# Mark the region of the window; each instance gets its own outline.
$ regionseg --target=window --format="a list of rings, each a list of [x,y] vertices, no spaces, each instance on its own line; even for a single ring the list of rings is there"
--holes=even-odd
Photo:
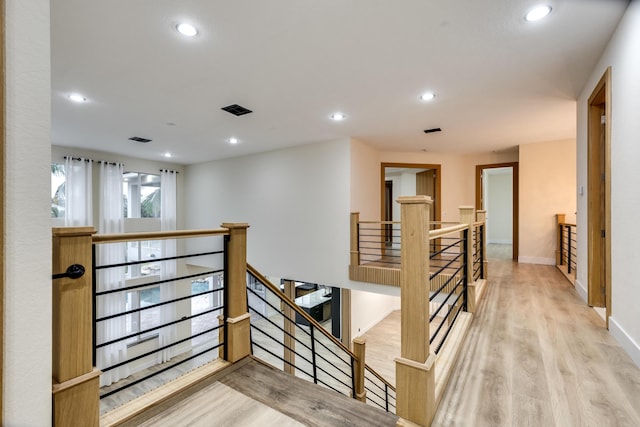
[[[127,334],[144,331],[160,325],[161,321],[161,306],[133,313],[127,316]],[[154,286],[126,293],[126,311],[146,307],[160,303],[160,286]],[[137,336],[132,338],[127,342],[130,344],[134,344],[138,342],[158,335],[158,331],[154,330]]]
[[[160,176],[158,175],[134,172],[126,172],[123,177],[124,218],[160,218]]]
[[[53,163],[51,165],[51,218],[64,218],[65,204],[65,170],[63,164]]]
[[[160,262],[155,260],[161,259],[161,240],[150,240],[148,241],[133,241],[127,242],[126,262],[142,261],[147,260],[150,262],[128,266],[126,269],[126,278],[133,278],[142,276],[159,275],[161,267]]]

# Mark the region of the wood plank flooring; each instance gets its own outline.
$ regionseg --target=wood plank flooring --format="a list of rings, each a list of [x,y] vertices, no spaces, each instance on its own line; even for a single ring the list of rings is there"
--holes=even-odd
[[[603,320],[585,304],[556,267],[514,263],[508,260],[492,260],[490,270],[491,275],[484,298],[472,325],[432,426],[640,426],[640,370],[605,329]]]

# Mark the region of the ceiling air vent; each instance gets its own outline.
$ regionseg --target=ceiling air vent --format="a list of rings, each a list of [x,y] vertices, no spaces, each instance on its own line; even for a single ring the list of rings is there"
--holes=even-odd
[[[441,128],[437,127],[439,128],[433,128],[424,130],[425,133],[431,133],[440,132],[442,131]]]
[[[136,141],[136,142],[147,143],[153,140],[145,138],[134,136],[134,137],[130,137],[129,140]]]
[[[252,111],[246,108],[236,104],[234,104],[222,108],[222,110],[226,111],[236,116],[246,115],[244,114],[252,113]]]

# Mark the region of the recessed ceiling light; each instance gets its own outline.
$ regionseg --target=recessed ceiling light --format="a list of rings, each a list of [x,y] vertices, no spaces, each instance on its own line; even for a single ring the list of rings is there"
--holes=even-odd
[[[87,98],[82,95],[78,93],[73,93],[69,95],[68,94],[68,98],[73,101],[76,102],[80,103],[88,101],[87,100]]]
[[[164,157],[169,158],[173,157],[173,155],[169,152],[165,152],[164,155]]]
[[[432,92],[426,92],[421,95],[420,94],[420,99],[424,101],[429,101],[434,99],[435,98],[435,94]]]
[[[331,114],[330,118],[335,121],[341,121],[345,119],[346,117],[343,113],[337,112],[332,114]]]
[[[239,142],[237,138],[233,137],[232,137],[227,140],[227,142],[230,144],[237,144]]]
[[[538,6],[529,11],[525,16],[525,20],[529,22],[537,21],[543,19],[551,13],[552,8],[548,5],[544,5],[542,6]]]
[[[185,23],[181,23],[176,26],[177,30],[182,34],[186,36],[191,37],[195,36],[198,32],[196,28],[193,26],[189,24]]]

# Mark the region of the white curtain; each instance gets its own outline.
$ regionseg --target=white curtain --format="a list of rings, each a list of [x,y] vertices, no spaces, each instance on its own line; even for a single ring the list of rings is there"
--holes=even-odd
[[[161,173],[161,231],[167,231],[176,230],[176,172],[164,170]],[[177,329],[175,325],[164,327],[160,332],[160,346],[166,346],[176,341],[177,335]],[[167,301],[176,298],[176,282],[169,282],[160,284],[160,291],[161,301]],[[161,276],[162,280],[175,278],[177,273],[176,261],[162,261]],[[161,320],[163,324],[176,320],[176,303],[163,305],[161,308]],[[162,240],[162,257],[172,257],[177,255],[176,240]],[[160,362],[165,362],[171,359],[176,353],[176,349],[173,347],[160,353]]]
[[[124,232],[123,184],[123,164],[109,164],[102,162],[100,166],[100,207],[99,234],[112,234]],[[120,341],[98,349],[97,355],[97,368],[102,369],[126,360],[127,356],[127,346],[126,341]],[[97,343],[103,343],[126,335],[127,329],[126,316],[120,316],[97,324]],[[126,292],[117,292],[98,297],[97,318],[126,311]],[[98,291],[102,291],[121,288],[125,286],[125,271],[123,267],[98,270]],[[121,243],[115,244],[104,244],[98,246],[98,265],[107,265],[125,262],[126,243]],[[101,386],[109,385],[129,375],[129,369],[127,365],[104,372],[101,376]]]
[[[92,162],[90,159],[65,157],[65,195],[66,199],[65,214],[65,226],[69,227],[78,226],[88,226],[93,224],[92,206],[93,202],[92,195]]]

